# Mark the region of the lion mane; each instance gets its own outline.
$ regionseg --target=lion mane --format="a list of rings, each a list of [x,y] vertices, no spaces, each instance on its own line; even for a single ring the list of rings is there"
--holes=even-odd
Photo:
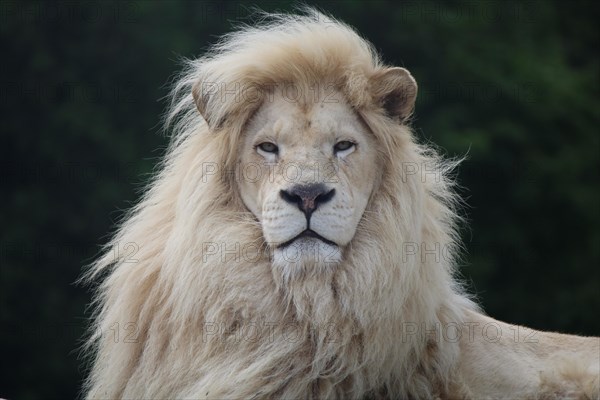
[[[464,321],[479,311],[454,277],[458,245],[456,199],[449,174],[456,162],[442,160],[431,147],[417,143],[407,123],[386,116],[386,105],[376,101],[377,91],[392,92],[392,86],[373,86],[371,79],[384,66],[372,46],[349,27],[316,11],[299,16],[274,15],[253,27],[247,26],[226,36],[203,57],[189,62],[175,85],[167,121],[172,133],[171,143],[157,173],[139,202],[128,214],[101,257],[92,265],[84,278],[99,281],[94,302],[96,312],[87,349],[94,363],[84,388],[87,398],[417,398],[469,395],[457,373],[462,344],[453,340],[434,340],[439,328]],[[322,82],[333,82],[382,145],[383,171],[354,237],[337,268],[291,277],[274,268],[257,219],[245,208],[236,185],[240,142],[246,123],[263,100],[261,88],[290,83],[302,88]],[[122,251],[133,244],[135,255]],[[200,91],[199,82],[211,89]]]

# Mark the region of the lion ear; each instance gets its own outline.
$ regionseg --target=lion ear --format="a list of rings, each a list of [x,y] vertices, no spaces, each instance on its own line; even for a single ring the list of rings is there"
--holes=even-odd
[[[373,97],[391,118],[398,120],[402,122],[406,121],[413,111],[417,93],[417,83],[408,70],[398,67],[392,67],[376,72],[370,79],[370,85]]]
[[[208,108],[209,96],[208,90],[207,92],[206,87],[200,79],[192,86],[192,95],[196,106],[201,115],[208,124],[210,128],[214,128],[214,127],[219,125],[218,123],[214,124],[207,112]]]
[[[233,92],[229,91],[224,92],[225,85],[216,83],[207,83],[202,80],[198,80],[192,87],[192,96],[197,109],[207,123],[210,129],[214,131],[222,127],[229,118],[236,118],[236,120],[247,120],[252,114],[263,102],[264,94],[259,86],[249,84],[245,85],[230,85],[237,90]]]

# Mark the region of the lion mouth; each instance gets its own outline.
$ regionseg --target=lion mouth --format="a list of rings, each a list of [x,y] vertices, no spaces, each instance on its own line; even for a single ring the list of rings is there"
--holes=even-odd
[[[289,246],[297,240],[303,238],[314,238],[320,240],[325,243],[332,246],[337,246],[336,243],[323,237],[316,232],[310,229],[307,229],[302,232],[296,236],[289,240],[279,245],[278,248],[282,249]]]

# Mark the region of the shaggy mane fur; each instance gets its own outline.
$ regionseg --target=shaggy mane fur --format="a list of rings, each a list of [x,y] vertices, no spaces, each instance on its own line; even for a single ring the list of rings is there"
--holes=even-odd
[[[256,27],[246,27],[227,36],[204,57],[190,62],[175,87],[168,119],[173,135],[164,163],[140,202],[132,209],[100,259],[93,264],[85,279],[102,279],[94,302],[97,311],[89,346],[95,361],[85,389],[88,398],[359,398],[363,397],[428,398],[453,391],[459,344],[436,339],[435,329],[450,322],[462,321],[465,310],[475,309],[453,278],[456,246],[454,198],[447,173],[454,165],[442,162],[432,149],[416,143],[409,128],[389,118],[369,93],[369,77],[384,67],[370,44],[346,25],[311,10],[304,16],[273,15]],[[245,123],[259,104],[227,95],[223,88],[263,88],[288,82],[304,87],[330,81],[342,92],[378,140],[385,167],[354,238],[346,250],[342,264],[331,270],[287,280],[272,267],[258,220],[243,206],[235,183],[236,173],[207,175],[202,163],[213,163],[233,172]],[[197,82],[216,84],[214,94],[205,99],[207,122],[200,116],[191,93]],[[139,250],[131,257],[123,249],[133,242]],[[250,247],[261,250],[250,257],[243,253]],[[216,244],[221,251],[207,253],[207,246]],[[115,341],[114,328],[120,329],[119,339]],[[420,335],[406,335],[417,327]]]

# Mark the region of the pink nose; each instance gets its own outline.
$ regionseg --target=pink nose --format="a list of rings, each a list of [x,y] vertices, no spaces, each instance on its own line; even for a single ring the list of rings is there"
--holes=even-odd
[[[280,190],[280,197],[290,204],[296,204],[301,211],[303,211],[307,218],[317,209],[319,205],[329,202],[335,196],[335,189],[330,189],[322,184],[312,184],[308,185],[296,185],[287,190]]]

